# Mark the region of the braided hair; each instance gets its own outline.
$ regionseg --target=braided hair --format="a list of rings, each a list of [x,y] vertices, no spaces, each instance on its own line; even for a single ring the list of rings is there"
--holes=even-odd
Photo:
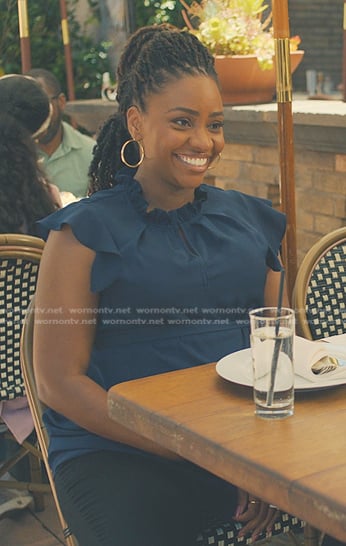
[[[143,27],[138,30],[130,37],[120,59],[117,71],[117,93],[118,111],[106,121],[100,131],[94,150],[89,172],[90,179],[89,194],[114,186],[116,174],[124,165],[121,160],[120,152],[122,145],[132,137],[127,128],[126,113],[130,106],[136,104],[144,113],[146,109],[146,98],[151,94],[158,93],[171,79],[178,79],[185,75],[206,75],[218,82],[214,66],[214,58],[194,35],[167,24]],[[138,151],[130,145],[127,155],[128,161],[134,164],[138,162]]]

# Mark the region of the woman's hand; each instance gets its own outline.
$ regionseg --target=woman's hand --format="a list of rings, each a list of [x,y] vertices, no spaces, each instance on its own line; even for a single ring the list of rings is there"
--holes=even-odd
[[[274,523],[278,515],[278,509],[272,505],[255,498],[246,492],[238,488],[238,503],[234,518],[234,520],[243,524],[242,528],[237,535],[240,537],[252,532],[252,541],[254,542],[258,537],[261,532],[270,533]]]

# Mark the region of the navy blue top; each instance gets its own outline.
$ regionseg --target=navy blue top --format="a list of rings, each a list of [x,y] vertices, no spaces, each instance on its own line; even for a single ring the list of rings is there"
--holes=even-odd
[[[148,205],[144,198],[140,184],[128,175],[120,175],[114,188],[98,192],[92,196],[59,210],[40,222],[41,237],[47,238],[49,230],[59,230],[63,224],[68,224],[79,241],[96,252],[91,275],[91,290],[99,293],[96,334],[87,374],[106,390],[114,384],[132,379],[216,361],[225,355],[249,346],[248,310],[264,305],[264,291],[267,269],[281,270],[277,256],[285,228],[285,215],[272,209],[268,201],[233,191],[225,191],[205,184],[196,189],[194,201],[176,210],[166,212],[158,209],[147,212]],[[54,471],[61,462],[86,452],[105,449],[130,451],[134,449],[90,433],[53,411],[47,410],[45,419],[50,437],[50,462]]]

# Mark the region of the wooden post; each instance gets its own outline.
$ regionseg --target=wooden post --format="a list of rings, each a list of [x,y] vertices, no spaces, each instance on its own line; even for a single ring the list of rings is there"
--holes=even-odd
[[[290,60],[290,38],[287,0],[273,0],[272,4],[275,47],[276,77],[276,83],[278,110],[278,131],[280,174],[280,198],[281,208],[287,218],[287,229],[285,238],[283,242],[283,258],[287,276],[287,284],[289,296],[291,296],[296,276],[297,270],[296,225],[295,187],[294,170],[293,118],[292,113],[292,82]]]
[[[136,9],[134,0],[126,0],[125,5],[125,21],[126,31],[128,35],[132,34],[136,29],[136,24],[135,15]]]
[[[73,73],[73,65],[71,47],[69,37],[68,23],[67,14],[66,4],[65,0],[60,0],[61,25],[63,42],[65,55],[65,63],[67,83],[67,92],[69,101],[75,100],[74,80]]]
[[[18,0],[17,7],[18,7],[19,27],[20,45],[21,53],[21,57],[22,73],[25,73],[31,69],[31,54],[30,47],[29,26],[28,17],[27,0]]]

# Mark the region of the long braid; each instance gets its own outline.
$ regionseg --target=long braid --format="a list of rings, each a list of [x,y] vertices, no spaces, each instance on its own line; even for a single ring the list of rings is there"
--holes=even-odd
[[[214,66],[214,60],[212,56],[196,37],[187,31],[182,31],[170,25],[164,24],[144,27],[136,31],[130,38],[121,56],[117,72],[117,89],[118,113],[112,116],[103,126],[98,137],[89,173],[91,180],[89,188],[89,194],[114,186],[116,173],[124,166],[120,157],[120,151],[124,142],[131,138],[126,125],[126,112],[131,105],[136,104],[144,113],[146,109],[146,100],[147,96],[160,91],[171,79],[178,79],[185,75],[197,75],[201,74],[211,77],[217,82],[217,77]],[[135,147],[129,146],[126,152],[126,157],[130,163],[135,164],[138,160],[138,152]]]
[[[121,167],[120,154],[122,143],[131,137],[123,123],[124,116],[120,113],[116,113],[107,120],[102,127],[99,133],[96,144],[93,151],[93,158],[90,165],[89,172],[89,176],[91,180],[88,191],[89,195],[99,190],[113,187],[115,183],[114,181],[116,173]]]

